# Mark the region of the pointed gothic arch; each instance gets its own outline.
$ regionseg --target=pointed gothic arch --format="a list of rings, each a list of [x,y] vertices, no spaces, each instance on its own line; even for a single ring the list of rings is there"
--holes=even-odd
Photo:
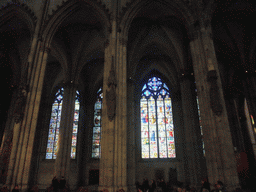
[[[127,11],[123,10],[123,12],[121,16],[120,24],[120,28],[123,37],[127,37],[129,29],[134,18],[135,18],[139,11],[143,10],[141,9],[145,9],[153,2],[149,0],[142,1],[138,0],[136,0],[132,3],[130,3],[130,7],[126,8]],[[190,15],[191,15],[190,11],[185,3],[179,2],[170,2],[166,0],[156,0],[158,1],[154,1],[154,3],[159,3],[169,8],[174,8],[177,10],[179,10],[175,12],[177,13],[181,21],[182,19],[186,25],[190,23],[194,23],[192,22],[193,18],[192,19]]]
[[[106,38],[108,38],[109,32],[109,31],[111,27],[109,16],[106,10],[102,9],[101,8],[98,4],[97,2],[93,2],[85,0],[81,1],[77,0],[71,0],[73,1],[68,1],[61,6],[57,11],[55,11],[48,21],[46,25],[42,34],[43,39],[45,40],[45,44],[49,46],[51,43],[52,39],[56,32],[58,28],[65,19],[73,14],[78,10],[82,9],[81,2],[93,9],[96,10],[97,15],[102,25],[104,33]]]
[[[32,35],[35,29],[35,26],[37,18],[36,17],[32,11],[32,10],[29,9],[27,5],[22,4],[18,3],[11,3],[13,4],[9,4],[5,7],[1,9],[0,10],[0,28],[6,23],[8,22],[15,17],[16,17],[24,21],[28,28],[30,32]]]

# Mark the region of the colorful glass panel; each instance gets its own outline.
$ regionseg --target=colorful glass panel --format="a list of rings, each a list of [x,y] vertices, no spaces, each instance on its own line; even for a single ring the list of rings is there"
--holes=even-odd
[[[146,159],[149,158],[174,158],[176,157],[174,137],[173,120],[172,112],[171,99],[169,95],[169,90],[166,84],[162,82],[160,78],[154,77],[149,79],[147,83],[143,86],[140,103],[141,121],[141,150],[142,158]]]
[[[79,117],[80,103],[79,98],[80,96],[79,91],[76,91],[75,108],[74,112],[73,129],[72,135],[71,152],[71,159],[75,159],[76,157],[76,151],[77,141],[78,125]]]
[[[203,132],[201,123],[201,119],[200,112],[199,103],[198,96],[196,96],[197,106],[198,110],[199,122],[200,128],[202,139],[202,143],[203,153],[205,157],[205,150],[203,136]],[[197,93],[197,89],[195,89],[196,94]]]
[[[92,158],[100,158],[101,150],[100,146],[101,134],[101,127],[102,109],[102,103],[103,95],[101,87],[97,93],[97,99],[94,106],[94,125],[93,130],[92,147]]]
[[[63,98],[64,89],[62,88],[58,90],[58,91],[55,95],[55,99],[53,104],[52,105],[52,110],[49,128],[48,138],[47,145],[46,155],[46,159],[56,159],[58,143],[58,139],[60,123],[61,119],[61,113]]]

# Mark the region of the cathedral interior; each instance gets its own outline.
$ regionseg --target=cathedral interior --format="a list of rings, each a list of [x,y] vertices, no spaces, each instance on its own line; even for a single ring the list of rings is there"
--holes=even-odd
[[[107,190],[113,192],[122,189],[126,191],[136,191],[135,182],[142,183],[144,179],[168,182],[172,184],[182,183],[200,189],[202,178],[207,178],[214,190],[214,182],[221,180],[229,192],[238,188],[255,191],[256,167],[256,126],[254,118],[256,119],[256,35],[252,22],[256,17],[256,2],[252,0],[0,0],[0,76],[2,84],[2,98],[0,102],[0,184],[11,190],[17,184],[21,191],[27,191],[36,186],[40,190],[49,189],[54,175],[58,178],[65,177],[69,190],[76,191],[81,188],[91,191]]]

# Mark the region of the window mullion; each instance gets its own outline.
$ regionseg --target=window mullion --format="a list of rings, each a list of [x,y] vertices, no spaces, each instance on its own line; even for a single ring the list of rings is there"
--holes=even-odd
[[[149,153],[148,151],[149,154],[148,155],[150,159],[151,146],[150,141],[150,136],[149,138],[150,132],[150,127],[149,129],[150,124],[150,120],[149,107],[149,101],[147,98],[147,108],[148,122],[148,131],[147,129],[148,133],[148,137],[149,147]]]
[[[167,159],[168,157],[169,152],[168,154],[169,151],[168,150],[168,146],[167,133],[166,122],[165,125],[165,135],[166,147]],[[163,101],[164,114],[164,118],[166,121],[167,117],[165,107],[165,98],[164,96]]]
[[[157,151],[158,157],[157,157],[158,159],[160,155],[159,154],[159,137],[158,122],[157,107],[157,97],[153,98],[155,99],[155,108],[156,122],[156,126],[157,138],[156,136],[157,140]]]

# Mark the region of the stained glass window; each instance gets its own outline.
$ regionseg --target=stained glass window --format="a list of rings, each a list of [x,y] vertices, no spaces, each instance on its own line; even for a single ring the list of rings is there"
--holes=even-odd
[[[101,150],[100,146],[101,134],[101,127],[102,109],[102,102],[103,96],[102,89],[100,88],[97,93],[97,99],[94,106],[94,124],[93,131],[92,148],[92,158],[100,158]]]
[[[79,91],[76,91],[75,108],[74,112],[73,127],[72,137],[71,150],[71,159],[75,159],[76,155],[77,138],[78,128],[79,115],[80,103],[79,98],[80,96]]]
[[[140,102],[141,122],[141,150],[142,158],[175,158],[176,156],[174,134],[173,117],[172,110],[171,97],[170,99],[169,89],[165,83],[163,83],[161,79],[157,77],[154,77],[149,79],[147,83],[143,86],[142,91]]]
[[[59,132],[60,123],[61,119],[61,113],[63,98],[64,89],[62,88],[58,90],[58,91],[55,95],[55,99],[53,104],[52,105],[52,109],[50,122],[49,129],[48,139],[47,146],[46,155],[46,159],[56,159],[57,151],[57,147]]]

